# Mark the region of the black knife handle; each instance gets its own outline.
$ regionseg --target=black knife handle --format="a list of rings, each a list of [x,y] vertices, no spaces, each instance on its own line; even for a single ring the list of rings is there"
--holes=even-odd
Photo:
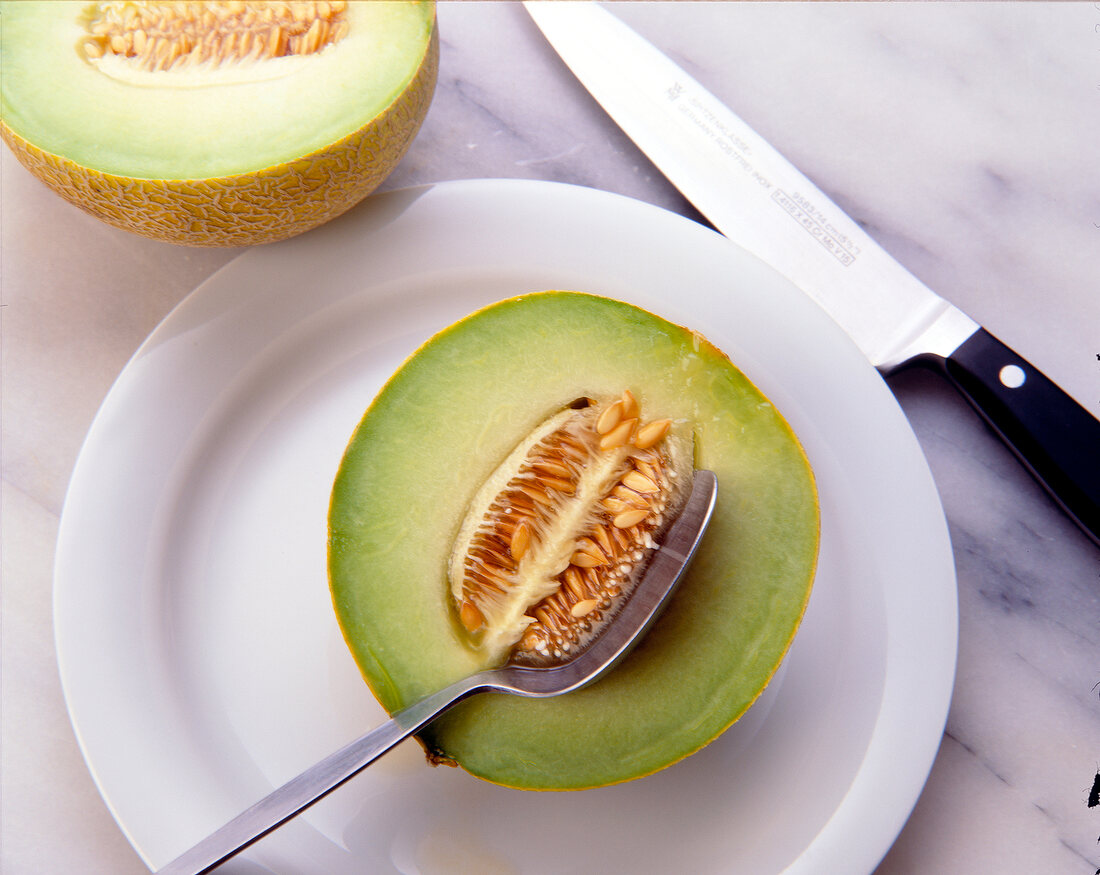
[[[1100,422],[1033,366],[984,329],[980,328],[946,358],[937,357],[934,361],[956,387],[1002,438],[1042,485],[1096,543],[1100,545]]]

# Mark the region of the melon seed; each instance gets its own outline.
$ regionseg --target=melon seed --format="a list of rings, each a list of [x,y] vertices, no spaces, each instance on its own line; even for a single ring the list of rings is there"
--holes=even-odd
[[[635,470],[627,473],[622,480],[623,485],[637,492],[645,494],[658,492],[659,490],[657,483],[639,471]]]
[[[599,603],[597,599],[587,599],[574,604],[571,610],[571,615],[575,618],[581,618],[589,614],[598,607]]]
[[[623,417],[623,405],[621,399],[608,406],[600,416],[597,421],[596,430],[598,434],[604,435],[611,431],[619,424]]]
[[[623,418],[634,418],[638,416],[640,412],[640,407],[634,395],[628,390],[624,390],[623,394],[621,398],[623,413]]]
[[[638,430],[634,440],[634,445],[640,449],[646,449],[656,444],[669,430],[671,426],[671,420],[667,419],[653,421],[647,424]]]
[[[510,541],[510,552],[512,557],[517,561],[523,558],[530,543],[530,527],[525,519],[517,525],[512,534]]]
[[[484,620],[479,610],[471,602],[463,602],[460,609],[460,619],[466,629],[472,632],[479,628],[483,624]]]
[[[621,420],[616,426],[603,435],[599,442],[599,446],[601,450],[609,450],[618,448],[627,444],[630,440],[637,422],[636,418]]]
[[[613,520],[613,525],[617,528],[623,529],[632,527],[645,520],[649,513],[646,509],[638,509],[636,510],[628,510],[616,515]]]

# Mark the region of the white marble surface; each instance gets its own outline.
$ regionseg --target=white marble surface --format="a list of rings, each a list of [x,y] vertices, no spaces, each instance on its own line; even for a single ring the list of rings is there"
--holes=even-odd
[[[1096,413],[1100,403],[1100,4],[845,4],[617,3],[616,12],[672,55],[784,152],[919,277],[1026,356]],[[908,373],[890,380],[929,460],[949,522],[958,572],[960,623],[956,687],[942,745],[923,795],[878,873],[1093,873],[1100,865],[1100,809],[1086,806],[1100,754],[1100,551],[1072,526],[960,400],[932,374]],[[50,598],[53,549],[67,481],[82,439],[112,381],[145,336],[189,290],[238,253],[172,247],[110,229],[59,200],[26,173],[4,149],[0,211],[3,396],[2,770],[0,868],[4,873],[137,873],[145,871],[97,794],[68,725],[54,658]],[[386,188],[458,178],[511,177],[559,180],[620,192],[692,216],[692,210],[569,76],[517,4],[457,2],[439,8],[443,55],[438,91],[424,129]]]

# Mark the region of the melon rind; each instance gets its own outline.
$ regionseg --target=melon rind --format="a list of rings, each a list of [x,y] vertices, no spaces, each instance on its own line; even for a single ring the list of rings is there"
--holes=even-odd
[[[407,152],[428,111],[438,77],[439,37],[433,12],[430,37],[408,83],[387,106],[355,130],[330,143],[280,163],[236,173],[202,178],[155,178],[104,171],[47,150],[26,139],[4,119],[0,119],[0,134],[19,162],[64,199],[112,226],[160,241],[193,246],[246,246],[286,239],[323,224],[350,209],[380,185]]]
[[[348,644],[374,694],[391,713],[483,666],[463,637],[447,595],[447,559],[470,498],[514,445],[551,411],[578,397],[612,397],[629,388],[648,415],[673,418],[676,431],[694,440],[697,467],[716,471],[719,487],[717,510],[695,560],[667,612],[627,660],[594,686],[546,701],[487,694],[466,701],[422,731],[419,737],[434,759],[452,760],[480,778],[525,789],[582,789],[633,779],[669,765],[713,740],[746,711],[774,675],[798,628],[812,586],[819,539],[818,503],[812,470],[787,421],[724,354],[698,334],[628,304],[578,292],[546,292],[507,300],[479,311],[433,337],[397,371],[371,404],[350,441],[334,484],[330,514],[329,567],[334,608]]]

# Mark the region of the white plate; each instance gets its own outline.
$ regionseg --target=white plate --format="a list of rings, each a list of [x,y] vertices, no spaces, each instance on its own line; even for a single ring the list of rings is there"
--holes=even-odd
[[[548,288],[573,288],[628,300],[709,335],[778,405],[801,437],[819,481],[823,521],[820,568],[808,612],[782,673],[747,716],[701,753],[654,776],[614,787],[579,793],[528,793],[491,786],[457,770],[428,768],[411,740],[225,868],[225,872],[337,873],[826,872],[870,872],[890,846],[919,794],[940,742],[953,681],[957,635],[954,566],[938,496],[915,438],[885,384],[827,317],[779,276],[710,230],[635,200],[560,184],[517,181],[453,182],[381,195],[319,231],[242,255],[191,294],[155,331],[124,370],[93,424],[73,475],[59,535],[55,590],[56,642],[66,698],[85,757],[118,823],[147,863],[160,866],[269,790],[383,719],[344,645],[331,611],[325,571],[326,516],[330,485],[347,440],[381,382],[429,335],[472,310],[506,296]]]

